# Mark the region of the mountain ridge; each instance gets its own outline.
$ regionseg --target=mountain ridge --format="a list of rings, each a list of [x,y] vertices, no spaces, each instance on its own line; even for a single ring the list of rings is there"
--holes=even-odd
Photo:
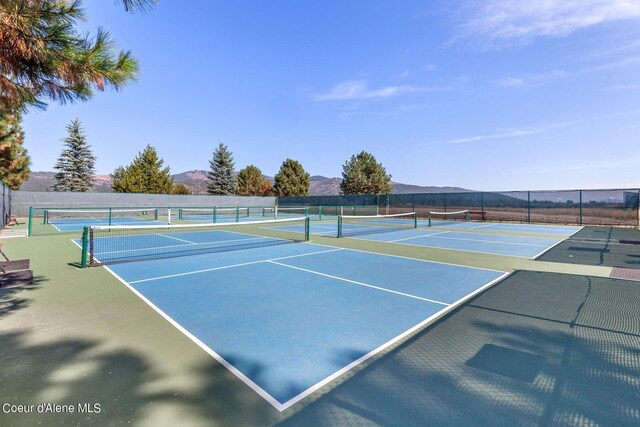
[[[186,185],[193,194],[206,194],[206,185],[207,171],[201,170],[192,170],[172,175],[175,183],[180,183]],[[340,188],[341,178],[333,177],[331,178],[320,175],[314,175],[310,177],[310,195],[336,195],[340,193]],[[20,190],[27,191],[52,191],[55,184],[55,172],[39,171],[31,172],[30,178],[22,185]],[[447,186],[443,187],[431,186],[423,186],[411,184],[407,184],[391,181],[395,194],[421,193],[459,192],[472,191],[463,188]],[[96,175],[94,187],[94,192],[111,192],[112,178],[110,175]],[[274,177],[268,176],[263,177],[273,184],[274,182]]]

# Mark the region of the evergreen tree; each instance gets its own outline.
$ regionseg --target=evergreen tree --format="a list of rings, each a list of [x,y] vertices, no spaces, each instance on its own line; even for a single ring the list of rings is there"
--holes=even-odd
[[[118,90],[136,78],[138,69],[137,61],[132,58],[130,52],[118,51],[108,32],[99,27],[94,38],[81,33],[78,28],[87,20],[80,0],[2,0],[0,4],[0,91],[0,109],[7,111],[22,110],[30,106],[41,108],[47,106],[43,99],[50,99],[63,104],[70,101],[89,99],[95,90],[103,91],[107,86]],[[127,11],[148,9],[157,0],[120,0]]]
[[[189,189],[186,185],[182,183],[177,183],[179,184],[175,184],[172,190],[172,194],[177,195],[187,195],[191,194],[190,190]]]
[[[20,125],[21,117],[20,112],[11,113],[0,111],[0,181],[4,182],[11,189],[15,190],[19,189],[22,184],[30,176],[30,159],[25,148],[23,147],[24,133]]]
[[[162,168],[164,161],[159,158],[156,151],[151,145],[147,145],[146,148],[135,157],[131,164],[125,167],[118,167],[113,174],[113,183],[112,187],[114,192],[135,193],[171,194],[174,187],[173,179],[170,175],[169,167]]]
[[[340,185],[342,194],[387,194],[393,192],[393,188],[390,182],[392,176],[387,174],[385,169],[382,164],[378,163],[372,154],[363,151],[356,155],[353,155],[349,161],[344,163],[342,175],[343,179]]]
[[[231,195],[235,194],[236,188],[236,177],[234,171],[234,164],[233,157],[227,146],[220,142],[218,147],[213,154],[213,158],[210,162],[210,170],[207,175],[207,192],[211,195]]]
[[[78,117],[67,126],[68,137],[62,140],[66,148],[63,149],[54,168],[58,171],[55,176],[57,182],[54,187],[54,191],[65,191],[86,192],[92,190],[95,178],[95,164],[96,158],[92,153],[90,145],[87,144],[85,136]]]
[[[286,159],[281,166],[280,170],[275,177],[274,192],[276,196],[306,196],[309,194],[310,184],[310,174],[306,172],[302,166],[298,161],[290,159]]]
[[[262,195],[265,190],[264,183],[265,182],[270,185],[264,178],[260,169],[254,165],[250,165],[239,171],[237,177],[237,190],[236,194],[242,196],[255,196]]]

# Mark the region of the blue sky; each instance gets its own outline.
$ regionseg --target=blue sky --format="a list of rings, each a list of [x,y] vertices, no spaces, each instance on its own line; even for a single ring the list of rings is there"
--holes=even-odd
[[[371,1],[367,0],[189,1],[164,0],[149,13],[131,15],[109,0],[90,0],[85,5],[89,19],[81,28],[93,34],[98,26],[107,28],[121,49],[131,50],[140,63],[140,81],[119,92],[98,92],[90,102],[61,106],[51,103],[45,112],[32,111],[24,117],[25,142],[32,159],[32,170],[51,170],[62,148],[66,124],[78,116],[97,157],[97,172],[104,175],[129,162],[147,144],[153,145],[173,173],[207,168],[214,149],[221,140],[233,151],[237,169],[253,164],[273,176],[287,157],[298,160],[311,175],[340,176],[344,162],[363,149],[372,153],[386,168],[394,181],[421,185],[456,186],[479,190],[505,190],[638,187],[640,176],[640,0],[550,0],[526,3],[519,0],[445,1]]]

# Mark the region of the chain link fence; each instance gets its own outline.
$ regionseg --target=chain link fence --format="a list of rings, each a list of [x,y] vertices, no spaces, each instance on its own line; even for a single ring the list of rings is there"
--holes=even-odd
[[[429,212],[452,212],[462,210],[470,210],[472,219],[482,219],[486,221],[589,225],[640,226],[639,211],[640,189],[604,189],[596,190],[523,191],[491,192],[422,193],[404,194],[314,196],[300,197],[278,197],[278,203],[280,207],[313,206],[364,206],[377,205],[379,214],[390,214],[406,212],[417,212],[420,218],[427,218]]]

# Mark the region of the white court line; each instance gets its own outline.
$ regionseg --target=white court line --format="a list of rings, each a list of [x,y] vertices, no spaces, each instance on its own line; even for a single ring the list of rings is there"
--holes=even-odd
[[[133,281],[129,282],[130,284],[152,281],[169,278],[178,277],[209,272],[219,270],[240,267],[273,261],[313,255],[321,253],[325,253],[346,250],[343,248],[335,248],[330,250],[308,253],[270,259],[253,261],[249,262],[211,268],[167,275]]]
[[[408,237],[408,238],[397,239],[389,241],[390,242],[400,242],[402,241],[415,239],[425,237],[438,235],[450,233],[452,233],[448,231],[443,231],[445,232],[439,232],[431,234],[425,234],[417,236]]]
[[[537,247],[542,247],[547,248],[546,245],[539,244],[517,243],[519,242],[497,241],[477,239],[460,238],[452,237],[434,237],[437,239],[454,240],[475,242],[486,243],[492,243],[504,245],[528,246]],[[436,235],[431,235],[425,235],[417,236],[410,238],[391,241],[392,242],[397,242],[403,240],[415,239],[420,238],[428,238]],[[536,237],[526,237],[529,238],[538,238]],[[444,234],[443,232],[438,234]],[[464,248],[459,250],[465,250]]]
[[[424,301],[441,305],[447,306],[450,304],[439,301],[417,296],[405,293],[360,282],[352,280],[307,269],[299,267],[289,265],[282,263],[277,262],[273,260],[269,260],[268,262],[274,264],[297,270],[303,271],[309,273],[322,276],[341,281],[357,285],[371,288],[407,297]]]
[[[368,353],[355,360],[286,402],[281,403],[231,364],[174,320],[109,268],[105,266],[104,268],[167,321],[220,363],[274,407],[281,412],[303,399],[350,370],[403,339],[433,323],[458,306],[507,277],[511,273],[505,273],[496,279],[490,282],[468,295],[451,304],[409,329],[379,346]],[[415,261],[457,266],[454,264],[432,261],[428,261],[393,255],[384,255],[393,257],[410,259]],[[357,252],[372,253],[367,251],[353,250]],[[497,271],[488,269],[476,268],[480,270]],[[314,246],[331,247],[326,245],[315,245]],[[299,255],[300,256],[312,255],[316,253]],[[334,249],[335,250],[344,250],[342,248]],[[315,252],[324,253],[329,251]]]
[[[133,249],[129,249],[113,251],[98,251],[97,253],[101,255],[108,254],[120,253],[125,252],[134,252],[154,250],[158,249],[175,248],[188,246],[192,246],[194,244],[190,243],[191,244],[184,244],[168,246],[158,246],[141,248]],[[238,242],[253,240],[266,240],[266,237],[254,237],[256,238],[237,239],[214,241],[198,243],[194,243],[197,245],[205,245],[221,243]],[[116,238],[118,237],[107,237],[107,239]],[[150,235],[139,235],[142,236],[152,236]],[[279,240],[285,240],[283,239],[276,239]]]
[[[184,239],[181,239],[173,236],[162,234],[159,233],[158,236],[161,236],[167,238],[192,244],[198,244],[198,243]]]
[[[544,250],[533,257],[531,258],[535,260],[540,257],[544,254],[558,245],[568,240],[564,240],[564,239],[559,241],[553,245],[545,249]]]
[[[221,356],[200,340],[162,310],[109,268],[105,266],[105,269],[154,310],[167,321],[220,363],[253,390],[278,410],[282,411],[287,408],[279,402],[272,396]]]

